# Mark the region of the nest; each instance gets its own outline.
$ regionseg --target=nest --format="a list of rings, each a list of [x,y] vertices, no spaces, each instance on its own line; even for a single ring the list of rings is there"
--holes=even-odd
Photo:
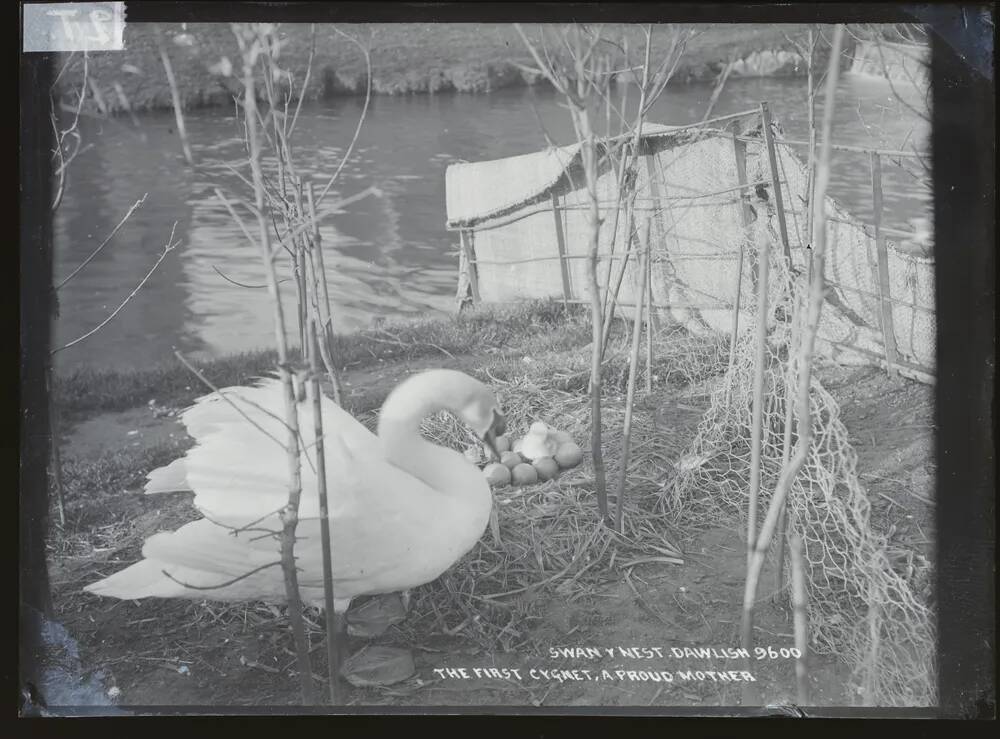
[[[400,627],[411,639],[429,627],[453,635],[460,633],[486,649],[513,649],[532,642],[528,627],[535,616],[539,594],[554,594],[570,602],[586,596],[604,581],[620,579],[619,571],[643,562],[680,562],[677,531],[661,503],[663,482],[674,475],[674,464],[689,436],[656,428],[653,397],[642,408],[637,401],[632,420],[631,451],[625,489],[623,531],[619,532],[601,522],[596,498],[592,460],[588,454],[581,465],[562,472],[551,481],[523,487],[505,487],[494,490],[494,509],[489,529],[476,547],[441,578],[416,590],[410,618]],[[582,448],[589,449],[591,441],[590,396],[541,387],[526,376],[503,381],[492,378],[506,415],[511,439],[523,435],[536,419],[568,432]],[[604,461],[610,511],[616,511],[625,403],[611,397],[602,404]],[[475,437],[449,414],[427,418],[423,433],[437,443],[458,450],[466,448]]]

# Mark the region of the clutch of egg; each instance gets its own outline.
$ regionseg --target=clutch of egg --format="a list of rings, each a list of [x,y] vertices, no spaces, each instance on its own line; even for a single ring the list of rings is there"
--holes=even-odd
[[[483,471],[492,487],[501,487],[509,484],[524,485],[552,479],[563,469],[573,468],[582,461],[582,451],[568,434],[539,421],[533,424],[526,435],[512,444],[506,436],[497,437],[497,446],[501,454],[501,461],[487,464]],[[474,447],[467,450],[467,455],[473,463],[479,461],[480,449]]]

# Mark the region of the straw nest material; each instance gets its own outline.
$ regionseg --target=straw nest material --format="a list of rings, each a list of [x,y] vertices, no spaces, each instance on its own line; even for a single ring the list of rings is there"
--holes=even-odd
[[[625,494],[624,531],[620,534],[601,522],[597,507],[592,459],[587,453],[583,463],[551,480],[528,486],[495,489],[494,510],[488,531],[473,550],[441,578],[416,590],[410,617],[400,628],[414,635],[432,623],[434,630],[469,637],[484,647],[510,649],[531,641],[525,627],[530,625],[537,594],[555,593],[571,602],[585,595],[604,579],[619,579],[619,570],[645,562],[682,563],[677,533],[659,504],[663,481],[673,475],[673,464],[687,440],[686,435],[665,433],[656,427],[653,412],[637,407],[633,417],[632,443]],[[525,375],[504,381],[493,378],[513,437],[524,434],[534,420],[542,420],[568,432],[585,450],[590,448],[591,416],[589,395],[540,387]],[[605,469],[610,511],[615,512],[625,403],[613,397],[602,404]],[[424,434],[437,443],[460,451],[470,444],[471,433],[449,415],[441,414],[425,421]]]

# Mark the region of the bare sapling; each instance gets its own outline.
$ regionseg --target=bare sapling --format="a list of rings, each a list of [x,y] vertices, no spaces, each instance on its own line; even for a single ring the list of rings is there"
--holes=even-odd
[[[333,358],[334,337],[330,299],[325,269],[321,237],[317,219],[312,184],[306,183],[306,197],[308,208],[309,221],[311,225],[311,239],[310,262],[313,278],[313,297],[318,315],[321,339],[318,343],[318,348],[328,375],[335,401],[338,405],[342,405],[342,391],[340,379]]]
[[[595,31],[587,41],[582,27],[575,25],[562,30],[562,41],[568,54],[568,62],[561,64],[546,52],[544,59],[519,24],[514,24],[538,67],[537,72],[545,77],[566,101],[580,148],[580,157],[584,172],[588,205],[588,238],[587,281],[592,327],[591,375],[590,379],[592,436],[591,447],[595,479],[595,490],[600,518],[607,523],[609,514],[602,444],[602,428],[601,407],[602,377],[603,309],[599,288],[597,270],[602,220],[598,195],[599,164],[597,140],[591,124],[590,109],[600,97],[599,88],[606,90],[609,77],[599,74],[601,63],[595,53],[600,40],[599,31]]]
[[[644,152],[641,144],[643,127],[651,107],[657,101],[672,78],[683,55],[687,43],[693,35],[694,31],[683,31],[675,26],[667,26],[668,50],[653,70],[652,64],[654,26],[648,25],[644,27],[645,43],[643,59],[639,65],[633,65],[625,47],[625,68],[632,72],[632,78],[639,80],[639,99],[634,119],[629,123],[624,106],[620,112],[623,139],[619,146],[622,153],[622,172],[624,176],[620,176],[615,211],[615,229],[617,229],[617,215],[623,208],[627,214],[626,225],[626,248],[616,272],[613,286],[611,282],[612,266],[609,266],[604,302],[604,333],[602,350],[606,348],[631,250],[635,204],[639,193],[636,188],[638,158],[643,155],[653,157],[652,153]],[[627,91],[630,82],[626,81],[621,83]],[[644,200],[649,200],[651,193],[644,192]],[[653,208],[659,207],[659,203],[654,203]]]
[[[807,610],[808,602],[802,538],[797,532],[791,538],[790,545],[794,639],[798,654],[795,665],[797,696],[797,702],[799,706],[809,705],[807,658],[808,644],[808,615]]]
[[[243,104],[254,193],[255,214],[258,222],[257,246],[260,252],[272,305],[279,374],[284,392],[285,417],[284,422],[287,429],[286,451],[289,475],[288,503],[279,513],[282,524],[280,548],[289,618],[295,643],[303,704],[308,705],[316,703],[309,656],[309,644],[303,619],[294,549],[302,486],[297,399],[289,359],[286,326],[275,264],[276,252],[271,248],[264,180],[261,167],[261,148],[257,105],[255,73],[258,58],[262,51],[258,31],[254,27],[234,24],[233,31],[241,52],[243,71]]]
[[[830,176],[831,137],[836,85],[838,81],[840,52],[844,31],[843,25],[838,24],[834,31],[831,55],[826,84],[821,149],[817,161],[817,176],[813,206],[814,210],[812,239],[814,268],[807,287],[807,316],[797,348],[798,398],[795,451],[788,463],[782,468],[765,518],[756,539],[748,567],[744,593],[741,630],[741,646],[748,651],[752,650],[754,605],[760,577],[766,556],[775,533],[780,512],[792,486],[809,454],[812,440],[812,424],[810,394],[812,363],[817,333],[825,295],[824,261],[827,237],[827,218],[825,203]]]
[[[624,510],[628,471],[636,381],[639,363],[640,346],[647,292],[646,287],[649,252],[648,247],[641,254],[639,265],[636,271],[636,307],[631,329],[631,349],[629,359],[629,368],[621,455],[617,493],[616,530],[620,533],[624,533]],[[651,218],[647,218],[645,222],[643,245],[649,245]]]

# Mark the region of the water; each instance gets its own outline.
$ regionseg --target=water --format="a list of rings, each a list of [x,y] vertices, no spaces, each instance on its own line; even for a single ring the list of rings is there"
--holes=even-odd
[[[172,349],[206,357],[274,345],[274,330],[266,290],[232,284],[263,286],[264,278],[258,255],[214,195],[214,187],[246,196],[247,189],[226,165],[241,166],[242,142],[233,109],[219,108],[189,113],[186,120],[198,171],[183,163],[171,113],[143,115],[135,128],[126,118],[82,124],[86,149],[73,164],[69,185],[56,219],[56,280],[57,284],[97,247],[137,198],[148,192],[146,202],[91,264],[59,291],[60,312],[54,326],[54,340],[59,347],[97,326],[132,291],[156,260],[175,222],[179,247],[166,258],[147,284],[117,317],[96,335],[56,355],[59,370],[82,366],[137,368],[174,360]],[[528,89],[511,89],[484,96],[452,95],[374,98],[354,156],[320,208],[321,229],[337,330],[344,331],[364,326],[377,317],[421,316],[453,310],[457,268],[456,235],[445,230],[445,169],[449,163],[499,158],[536,151],[546,145],[545,133],[559,145],[572,142],[572,125],[552,94]],[[838,90],[834,129],[837,143],[898,149],[927,146],[928,124],[896,100],[885,81],[847,75]],[[358,119],[362,101],[350,98],[304,106],[293,138],[301,174],[321,188],[340,160]],[[721,115],[751,108],[766,99],[789,138],[806,139],[805,80],[730,80],[713,113]],[[870,173],[867,155],[836,153],[830,192],[860,219],[872,217]],[[905,229],[908,218],[927,215],[931,196],[918,182],[891,167],[884,177],[887,225]],[[708,85],[669,90],[654,108],[651,121],[682,125],[701,119],[712,91]],[[331,203],[375,185],[382,192],[332,213]],[[919,99],[915,90],[904,91],[912,105]]]

